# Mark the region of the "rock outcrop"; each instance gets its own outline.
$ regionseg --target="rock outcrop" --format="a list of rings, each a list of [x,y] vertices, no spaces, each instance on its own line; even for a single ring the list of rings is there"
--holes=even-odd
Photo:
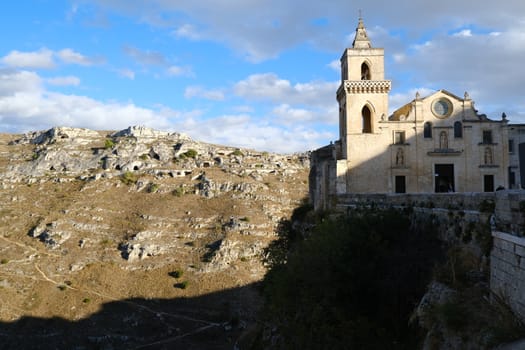
[[[0,311],[0,324],[28,316],[75,320],[87,319],[110,302],[127,299],[122,305],[131,305],[139,300],[195,300],[198,307],[176,309],[171,317],[160,312],[152,312],[156,305],[141,306],[123,315],[116,311],[115,336],[107,336],[107,322],[94,319],[84,331],[102,348],[130,348],[155,342],[160,337],[168,338],[194,332],[198,338],[204,323],[216,331],[210,345],[219,337],[230,346],[241,325],[255,324],[255,312],[261,301],[253,286],[267,271],[260,258],[264,249],[276,236],[276,228],[307,195],[308,154],[283,155],[198,142],[182,134],[137,127],[111,132],[61,127],[22,135],[0,134],[0,284],[3,302]],[[14,333],[28,348],[37,347],[44,337],[58,348],[70,348],[63,330],[36,332],[13,324]],[[137,325],[155,324],[150,333],[149,326],[142,327],[144,334],[136,334]],[[203,295],[211,295],[212,302],[203,302]],[[94,345],[80,342],[73,343],[89,348]],[[133,319],[122,327],[122,319]],[[5,340],[1,331],[0,344]]]

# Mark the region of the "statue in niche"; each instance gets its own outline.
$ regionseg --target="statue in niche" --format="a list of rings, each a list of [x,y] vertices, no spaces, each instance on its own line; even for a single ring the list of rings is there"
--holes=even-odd
[[[446,131],[442,131],[440,134],[439,148],[442,149],[448,149],[448,136]]]
[[[485,149],[484,158],[484,164],[487,165],[492,165],[493,163],[493,156],[492,151],[490,147],[486,147]]]
[[[398,148],[396,155],[396,166],[400,166],[404,165],[405,162],[404,157],[404,152],[402,148]]]

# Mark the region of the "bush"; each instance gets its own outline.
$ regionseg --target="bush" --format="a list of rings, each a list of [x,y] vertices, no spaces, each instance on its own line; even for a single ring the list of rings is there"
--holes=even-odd
[[[179,278],[183,276],[184,272],[184,271],[180,269],[177,269],[168,273],[169,275],[170,276],[174,278]]]
[[[110,139],[106,139],[104,144],[104,148],[106,149],[110,149],[114,147],[115,146],[115,142],[114,141]]]
[[[177,288],[181,289],[185,289],[189,286],[189,282],[187,281],[182,281],[184,282],[176,283],[174,286]]]
[[[150,193],[154,193],[158,191],[159,187],[159,185],[154,183],[149,183],[148,187],[147,188],[147,192]]]
[[[237,149],[231,153],[231,155],[238,156],[244,156],[244,155],[240,149]]]
[[[10,261],[8,259],[4,258],[0,260],[0,264],[4,265],[2,264],[6,264]]]
[[[181,197],[185,194],[185,190],[183,186],[178,186],[180,187],[175,188],[172,192],[173,195],[177,197]]]
[[[122,174],[120,178],[123,183],[127,185],[129,185],[136,184],[137,180],[137,176],[132,172],[130,171],[126,171],[126,172]]]
[[[196,158],[198,156],[198,152],[197,151],[193,149],[189,149],[189,150],[181,154],[181,158]]]

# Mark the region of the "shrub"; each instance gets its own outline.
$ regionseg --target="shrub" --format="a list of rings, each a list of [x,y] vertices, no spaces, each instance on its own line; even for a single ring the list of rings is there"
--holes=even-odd
[[[6,264],[10,261],[8,259],[4,258],[0,260],[0,264]]]
[[[240,149],[237,149],[231,153],[231,155],[238,156],[244,156],[244,155]]]
[[[173,195],[177,197],[181,197],[182,196],[185,194],[185,191],[183,186],[178,186],[180,187],[175,188],[172,192]]]
[[[126,171],[126,172],[122,174],[120,179],[124,184],[129,185],[135,184],[137,181],[137,177],[134,173],[130,171]]]
[[[115,146],[115,142],[114,141],[110,139],[106,139],[104,144],[104,148],[106,149],[110,149],[114,147]]]
[[[139,157],[141,160],[145,160],[149,159],[149,158],[148,154],[143,154]]]
[[[66,290],[67,288],[67,286],[65,285],[58,285],[57,288],[62,291]]]
[[[189,150],[185,152],[182,154],[184,157],[191,158],[196,158],[198,154],[198,152],[197,151],[193,149],[189,149]]]
[[[182,289],[186,289],[189,285],[189,281],[183,281],[179,283],[174,284],[176,285],[173,285],[177,288]]]
[[[91,299],[89,298],[85,298],[81,301],[86,304],[87,304],[91,302]]]
[[[168,273],[169,275],[170,276],[174,278],[179,278],[183,276],[184,272],[184,271],[180,269],[177,269]]]
[[[147,192],[150,193],[154,193],[158,191],[159,187],[159,185],[154,183],[150,183],[147,188]]]

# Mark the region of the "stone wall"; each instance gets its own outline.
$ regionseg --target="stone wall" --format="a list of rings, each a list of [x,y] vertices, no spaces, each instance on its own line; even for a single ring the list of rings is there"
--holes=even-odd
[[[491,254],[491,267],[490,286],[492,291],[497,294],[525,321],[525,238],[512,235],[503,232],[493,231],[493,248]]]

